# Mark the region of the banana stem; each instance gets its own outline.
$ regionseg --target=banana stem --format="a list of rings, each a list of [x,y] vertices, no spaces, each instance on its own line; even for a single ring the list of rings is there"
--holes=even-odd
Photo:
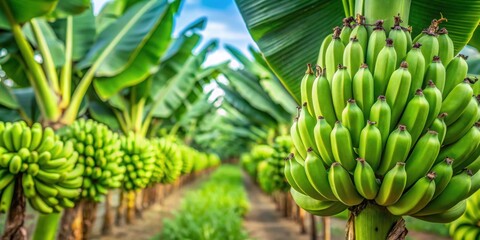
[[[13,197],[11,204],[9,209],[4,231],[1,239],[11,239],[26,240],[27,238],[26,234],[26,230],[24,226],[26,205],[26,201],[25,197],[23,193],[22,181],[22,177],[20,175],[16,177],[15,182]]]
[[[394,216],[384,207],[379,206],[373,203],[369,203],[367,202],[355,207],[351,210],[349,219],[347,223],[347,240],[358,240],[381,239],[391,240],[404,239],[407,233],[407,230],[405,226],[405,221],[399,216]]]
[[[65,49],[65,61],[64,65],[61,70],[60,79],[60,85],[62,97],[60,105],[62,109],[69,105],[70,101],[71,93],[71,87],[72,65],[73,39],[73,16],[68,16],[66,20],[67,24],[66,30]]]
[[[59,222],[63,214],[59,213],[53,213],[51,214],[40,214],[37,220],[37,221],[34,233],[32,239],[35,240],[51,239],[55,239]]]

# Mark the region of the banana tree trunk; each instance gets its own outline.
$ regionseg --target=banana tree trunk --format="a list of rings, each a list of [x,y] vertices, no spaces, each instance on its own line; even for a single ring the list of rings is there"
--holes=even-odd
[[[404,240],[408,232],[406,228],[404,219],[401,217],[392,215],[385,207],[379,206],[373,203],[365,203],[355,207],[351,210],[349,219],[347,223],[347,229],[346,238],[349,240],[366,240],[375,239],[398,240]]]
[[[93,229],[96,217],[96,213],[98,204],[97,203],[93,201],[85,200],[83,203],[83,210],[82,233],[82,239],[85,240],[89,240]]]
[[[136,199],[135,195],[135,191],[129,191],[127,194],[127,198],[126,219],[126,223],[129,224],[133,224],[135,220],[135,209],[136,203],[135,199]]]
[[[17,176],[15,180],[14,192],[12,197],[12,201],[8,213],[5,230],[3,234],[1,239],[16,240],[27,240],[27,232],[24,226],[25,213],[26,207],[26,200],[23,194],[22,182],[21,181],[21,176]]]
[[[102,235],[107,235],[112,233],[113,223],[113,218],[111,209],[111,193],[110,191],[106,194],[105,199],[105,206],[104,204],[105,211],[102,228]]]
[[[124,191],[121,191],[120,194],[119,206],[117,208],[116,220],[115,221],[116,226],[119,226],[123,225],[125,217],[125,212],[127,208],[128,202],[128,193]]]
[[[81,239],[82,231],[81,229],[82,225],[81,223],[82,219],[82,203],[78,202],[75,206],[74,208],[69,208],[65,209],[63,215],[61,219],[60,228],[61,226],[60,231],[57,239],[61,240],[66,239]]]

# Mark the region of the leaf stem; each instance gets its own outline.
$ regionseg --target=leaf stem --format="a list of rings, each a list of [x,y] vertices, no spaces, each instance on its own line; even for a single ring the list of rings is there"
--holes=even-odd
[[[72,64],[73,38],[73,20],[72,16],[68,16],[66,20],[66,27],[65,50],[65,62],[61,70],[60,81],[60,85],[62,97],[60,105],[62,109],[68,106],[70,102],[71,92],[71,86]]]
[[[128,132],[128,128],[126,122],[124,118],[117,109],[113,108],[111,109],[113,110],[115,117],[116,117],[121,129],[124,134],[127,134]]]

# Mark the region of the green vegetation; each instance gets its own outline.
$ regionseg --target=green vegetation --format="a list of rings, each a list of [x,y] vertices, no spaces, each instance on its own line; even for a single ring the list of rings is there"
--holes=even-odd
[[[219,168],[199,189],[189,192],[181,203],[180,209],[175,213],[174,218],[165,220],[163,230],[161,234],[152,239],[159,239],[172,240],[181,239],[214,240],[218,239],[227,240],[247,239],[247,234],[242,228],[242,216],[247,212],[249,205],[246,193],[242,183],[242,174],[238,167],[226,165]]]

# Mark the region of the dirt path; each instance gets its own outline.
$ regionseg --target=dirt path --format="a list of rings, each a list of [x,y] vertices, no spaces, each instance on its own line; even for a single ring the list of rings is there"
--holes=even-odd
[[[244,175],[244,181],[250,202],[251,209],[244,219],[244,227],[247,231],[250,237],[257,240],[308,240],[309,236],[307,234],[299,235],[299,226],[295,223],[282,217],[280,213],[276,211],[275,206],[271,199],[260,190],[252,181],[250,177]]]
[[[205,178],[207,176],[202,176],[202,177],[172,193],[164,199],[162,203],[156,204],[145,210],[141,219],[137,219],[135,223],[130,225],[125,225],[118,227],[114,227],[113,233],[107,236],[95,236],[91,239],[98,240],[151,240],[156,234],[160,233],[163,223],[163,219],[172,217],[174,212],[179,206],[181,200],[185,193],[192,189],[197,187]]]

